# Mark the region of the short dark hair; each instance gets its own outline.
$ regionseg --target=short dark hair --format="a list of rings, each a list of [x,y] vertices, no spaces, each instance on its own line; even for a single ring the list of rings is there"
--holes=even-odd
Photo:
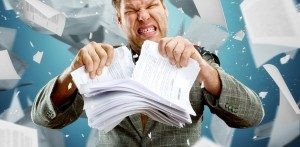
[[[120,10],[120,5],[122,0],[112,0],[112,4],[114,8],[118,11]],[[163,3],[163,0],[160,1]]]

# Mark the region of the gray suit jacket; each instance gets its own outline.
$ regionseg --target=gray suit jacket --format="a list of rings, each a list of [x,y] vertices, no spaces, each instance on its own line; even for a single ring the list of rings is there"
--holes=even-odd
[[[212,113],[214,113],[224,120],[230,127],[243,128],[258,125],[264,116],[264,111],[259,97],[251,90],[231,76],[224,72],[219,65],[215,63],[216,60],[210,55],[203,55],[203,58],[207,60],[210,64],[218,70],[222,84],[222,90],[219,98],[215,98],[204,89],[201,88],[201,85],[195,82],[190,92],[190,100],[193,108],[197,114],[197,116],[192,116],[192,124],[188,124],[181,128],[164,125],[149,118],[144,131],[142,129],[140,114],[137,114],[127,117],[111,131],[105,134],[99,130],[98,141],[94,146],[127,146],[131,147],[136,146],[188,146],[188,142],[192,145],[200,138],[201,130],[202,116],[205,104],[209,107]],[[33,105],[31,114],[33,122],[39,125],[52,128],[61,128],[75,121],[83,112],[83,100],[80,94],[76,93],[72,101],[63,108],[58,108],[53,105],[50,97],[57,78],[54,78],[40,90],[36,97],[35,101]]]

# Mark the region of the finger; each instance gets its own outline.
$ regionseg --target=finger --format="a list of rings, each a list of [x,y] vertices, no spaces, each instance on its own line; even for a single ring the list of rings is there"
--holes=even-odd
[[[107,60],[105,64],[107,66],[109,66],[112,62],[114,55],[114,50],[113,46],[112,46],[108,44],[102,44],[102,48],[106,51],[107,55]]]
[[[159,52],[163,57],[167,57],[166,51],[165,48],[166,44],[172,39],[170,38],[162,38],[159,42]]]
[[[174,65],[176,64],[175,57],[174,59],[173,51],[178,42],[177,41],[176,39],[174,39],[170,40],[166,45],[165,48],[167,57],[168,57],[171,64]]]
[[[89,44],[88,45],[88,51],[93,61],[93,72],[95,72],[98,67],[100,63],[100,59],[96,51],[96,47],[92,45],[93,43]]]
[[[107,59],[107,55],[105,50],[102,48],[101,44],[96,44],[95,42],[94,47],[95,45],[95,50],[97,53],[100,59],[100,62],[98,67],[96,71],[97,75],[100,75],[102,71],[102,70],[104,67]]]
[[[185,45],[185,50],[184,50],[180,59],[180,64],[182,67],[186,67],[188,65],[188,61],[194,53],[196,50],[193,45],[194,44],[189,43]]]
[[[85,48],[82,50],[81,56],[82,62],[85,67],[85,68],[87,72],[91,72],[93,69],[93,61],[88,52]]]
[[[185,44],[182,42],[178,42],[173,51],[173,54],[177,67],[181,67],[180,63],[180,59],[184,50],[185,50]]]

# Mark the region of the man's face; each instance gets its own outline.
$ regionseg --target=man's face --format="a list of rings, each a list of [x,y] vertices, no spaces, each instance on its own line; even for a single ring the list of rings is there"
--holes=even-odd
[[[121,2],[120,9],[118,15],[118,20],[120,24],[122,29],[127,36],[129,42],[135,49],[139,49],[145,40],[151,40],[157,42],[162,38],[166,36],[167,28],[167,11],[165,7],[160,0],[122,0]]]

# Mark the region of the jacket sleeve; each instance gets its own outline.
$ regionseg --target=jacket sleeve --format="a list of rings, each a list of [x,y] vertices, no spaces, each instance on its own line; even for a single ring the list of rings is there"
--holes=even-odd
[[[255,92],[254,92],[246,86],[230,75],[225,72],[219,65],[218,57],[213,54],[209,54],[202,57],[212,66],[217,69],[221,83],[221,88],[222,88],[220,96],[216,98],[211,95],[206,89],[202,89],[202,97],[204,97],[206,105],[210,108],[211,112],[214,113],[226,122],[227,125],[231,127],[240,128],[252,127],[258,125],[262,120],[264,116],[264,110],[260,99]]]
[[[61,128],[73,122],[77,119],[78,119],[81,114],[83,111],[83,100],[81,96],[78,92],[76,92],[70,97],[70,101],[69,101],[59,108],[54,106],[50,97],[58,77],[55,77],[55,78],[48,82],[38,93],[33,104],[31,112],[31,116],[32,120],[35,124],[54,129]]]

